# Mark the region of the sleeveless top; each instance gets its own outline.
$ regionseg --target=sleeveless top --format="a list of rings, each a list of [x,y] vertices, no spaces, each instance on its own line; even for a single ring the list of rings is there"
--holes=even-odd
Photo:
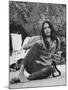
[[[26,45],[27,44],[28,47],[28,44],[34,43],[34,44],[39,40],[41,40],[41,44],[40,42],[39,44],[41,48],[40,51],[41,52],[40,57],[38,60],[33,60],[33,64],[30,66],[31,70],[32,71],[27,73],[32,73],[41,69],[48,65],[51,65],[51,55],[55,53],[56,47],[56,40],[55,40],[52,42],[51,40],[50,45],[50,49],[47,49],[44,43],[42,36],[32,36],[34,37],[30,37],[27,41]],[[25,45],[25,44],[23,44],[23,48]],[[44,64],[44,62],[45,62],[45,63]],[[27,62],[27,64],[28,64],[28,63]]]

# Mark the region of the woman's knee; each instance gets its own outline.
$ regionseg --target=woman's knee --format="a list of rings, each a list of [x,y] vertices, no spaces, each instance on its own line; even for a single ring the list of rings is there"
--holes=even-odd
[[[35,43],[32,47],[32,49],[36,50],[34,49],[40,49],[40,45],[37,43]]]
[[[46,74],[50,74],[54,72],[54,68],[53,70],[52,66],[49,65],[47,66],[46,67],[42,69],[42,72]]]

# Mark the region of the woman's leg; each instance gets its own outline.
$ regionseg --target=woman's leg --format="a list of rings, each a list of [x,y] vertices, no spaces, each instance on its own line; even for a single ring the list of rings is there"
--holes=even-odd
[[[33,45],[28,52],[25,58],[24,59],[23,64],[24,62],[24,67],[28,73],[32,73],[32,70],[33,66],[32,66],[35,61],[35,60],[39,59],[40,55],[40,45],[37,43]]]
[[[46,78],[50,76],[54,71],[54,69],[49,65],[44,68],[38,71],[31,74],[28,78],[30,80],[36,80]]]

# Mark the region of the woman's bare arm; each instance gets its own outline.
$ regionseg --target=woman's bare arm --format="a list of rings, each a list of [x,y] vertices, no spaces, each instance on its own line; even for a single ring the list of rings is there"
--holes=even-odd
[[[40,40],[39,36],[34,36],[30,38],[28,38],[24,41],[23,48],[24,49],[28,49],[32,47],[35,43],[41,44],[41,40]]]

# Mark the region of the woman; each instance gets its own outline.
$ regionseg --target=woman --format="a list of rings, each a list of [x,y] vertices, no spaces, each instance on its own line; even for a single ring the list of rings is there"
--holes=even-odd
[[[56,67],[54,60],[52,64],[52,58],[53,54],[54,54],[58,51],[60,46],[59,44],[59,40],[56,35],[56,33],[53,26],[52,25],[49,21],[45,21],[44,23],[43,21],[42,27],[42,31],[41,36],[35,36],[31,37],[28,41],[28,43],[25,43],[23,46],[23,47],[25,50],[29,49],[29,50],[26,55],[23,62],[24,66],[24,68],[29,74],[27,78],[29,79],[27,80],[34,80],[46,78],[50,76],[52,74],[54,77],[55,75],[54,76],[55,67],[52,67],[53,63]],[[60,71],[58,71],[59,75],[61,74]]]

